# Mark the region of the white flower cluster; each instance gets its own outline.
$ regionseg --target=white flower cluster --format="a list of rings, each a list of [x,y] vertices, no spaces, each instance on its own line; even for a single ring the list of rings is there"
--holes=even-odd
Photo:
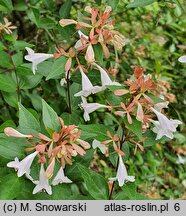
[[[34,152],[27,156],[21,161],[16,157],[14,161],[8,163],[7,166],[11,168],[13,168],[18,171],[17,172],[18,177],[20,177],[24,175],[36,185],[33,191],[33,194],[35,194],[43,190],[45,190],[50,196],[52,193],[52,188],[50,184],[49,185],[49,180],[47,177],[47,175],[44,169],[44,165],[42,163],[40,169],[39,180],[34,180],[30,174],[30,169],[33,161],[39,152],[37,151]],[[57,173],[54,179],[53,178],[52,185],[54,186],[59,184],[60,183],[70,183],[72,182],[69,178],[65,176],[62,167],[61,167]]]
[[[91,82],[87,76],[83,71],[81,67],[79,67],[81,73],[82,79],[82,90],[75,94],[74,96],[81,96],[82,101],[80,105],[81,107],[84,111],[84,120],[89,122],[90,118],[89,114],[100,108],[108,108],[109,106],[97,103],[87,103],[86,96],[87,98],[90,94],[94,94],[105,90],[107,86],[114,85],[120,86],[121,84],[117,82],[113,82],[105,70],[95,63],[93,64],[100,72],[101,76],[101,80],[102,86],[93,86]]]

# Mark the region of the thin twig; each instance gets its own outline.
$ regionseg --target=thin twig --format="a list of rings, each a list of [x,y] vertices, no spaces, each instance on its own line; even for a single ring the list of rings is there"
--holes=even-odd
[[[70,80],[69,75],[70,77],[70,71],[68,71],[67,74],[66,78],[67,86],[67,90],[68,104],[68,110],[70,114],[72,113],[71,104],[70,90]]]
[[[120,151],[122,148],[123,143],[124,145],[125,140],[124,127],[123,130],[121,139],[121,143],[119,147]],[[113,181],[111,189],[109,196],[109,200],[113,199],[112,198],[112,196],[114,189],[115,181]],[[117,172],[119,164],[119,155],[118,157],[116,169],[116,173]]]

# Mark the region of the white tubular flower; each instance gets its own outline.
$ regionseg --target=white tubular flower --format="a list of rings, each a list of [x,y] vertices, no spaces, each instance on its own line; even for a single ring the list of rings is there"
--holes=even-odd
[[[55,55],[51,54],[39,53],[35,53],[34,50],[30,49],[32,48],[25,47],[26,51],[27,49],[28,55],[25,56],[25,59],[28,61],[32,62],[32,70],[34,74],[35,74],[35,73],[37,69],[37,65],[42,62],[48,59],[49,58],[51,58]]]
[[[83,110],[84,108],[84,114],[83,116],[85,121],[89,121],[90,119],[90,118],[89,114],[100,108],[108,108],[109,106],[104,105],[97,103],[87,103],[86,98],[82,97],[81,96],[82,100],[82,103],[80,105]]]
[[[30,174],[30,170],[31,172],[30,168],[27,173],[25,173],[26,178],[33,182],[34,182],[34,180]]]
[[[9,127],[6,127],[4,130],[4,132],[7,136],[11,137],[26,138],[30,138],[34,136],[30,135],[26,135],[19,132],[13,128]]]
[[[20,165],[19,159],[17,157],[13,160],[15,161],[12,161],[7,164],[7,167],[16,169],[16,171],[19,167],[19,163]]]
[[[182,122],[178,120],[176,120],[170,119],[170,120],[164,115],[153,108],[150,109],[156,114],[156,115],[158,119],[158,121],[151,120],[151,122],[156,126],[153,128],[153,132],[158,134],[157,135],[156,140],[160,139],[164,136],[169,137],[167,138],[173,139],[174,135],[173,137],[173,132],[175,132],[177,127],[178,127],[179,124],[182,124]]]
[[[121,84],[117,82],[112,81],[106,71],[97,64],[95,63],[92,64],[95,66],[96,66],[96,68],[100,71],[101,77],[102,86],[105,90],[106,88],[106,86],[113,85],[117,86],[121,86]]]
[[[158,111],[159,112],[161,112],[163,108],[168,108],[168,106],[169,102],[160,102],[162,103],[158,103],[154,105],[154,109]]]
[[[94,149],[99,148],[102,153],[105,154],[106,150],[106,148],[104,144],[101,144],[101,142],[95,139],[94,139],[92,143],[93,150]]]
[[[90,94],[94,94],[100,91],[102,91],[102,87],[97,86],[93,86],[91,82],[87,76],[85,74],[81,68],[80,69],[80,70],[82,78],[82,90],[74,95],[75,97],[82,96],[86,97],[90,95]]]
[[[128,176],[126,168],[124,163],[123,162],[121,155],[119,155],[119,164],[116,177],[112,178],[109,178],[109,180],[113,181],[118,180],[119,186],[122,187],[126,181],[127,183],[128,181],[133,182],[135,181],[135,177],[133,176]]]
[[[83,46],[83,44],[81,40],[81,39],[79,39],[76,43],[74,47],[76,49],[78,49]],[[88,36],[84,34],[79,30],[78,33],[80,38],[82,37],[84,37],[87,41],[89,37]]]
[[[179,56],[178,61],[182,63],[186,63],[186,55],[180,57]]]
[[[186,163],[186,159],[182,157],[182,156],[178,154],[178,158],[176,162],[178,164],[185,164]]]
[[[59,184],[60,183],[72,183],[72,181],[66,176],[64,174],[63,168],[61,167],[58,172],[56,176],[52,182],[53,187],[54,186]]]
[[[27,174],[28,176],[30,172],[30,168],[34,159],[39,152],[37,151],[35,151],[35,152],[27,156],[21,161],[19,162],[18,158],[15,158],[15,161],[10,162],[6,165],[11,168],[14,168],[19,171],[17,173],[18,177],[24,176],[22,175]]]
[[[45,174],[44,165],[42,164],[41,163],[40,174],[38,183],[36,180],[35,183],[36,185],[33,191],[33,194],[35,194],[39,192],[44,189],[45,191],[46,189],[46,192],[50,195],[52,194],[52,190],[51,186],[50,186],[47,178]]]

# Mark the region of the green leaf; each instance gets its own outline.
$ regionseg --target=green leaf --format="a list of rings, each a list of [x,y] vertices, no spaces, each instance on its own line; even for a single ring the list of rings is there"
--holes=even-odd
[[[65,72],[65,66],[67,59],[66,57],[61,57],[55,61],[52,66],[51,71],[46,78],[46,80],[58,78]]]
[[[67,184],[61,184],[63,185],[58,185],[54,187],[53,187],[51,199],[54,200],[67,200],[71,199],[72,193],[69,185]]]
[[[128,4],[127,7],[128,8],[143,7],[151,4],[157,1],[158,0],[134,0],[134,1]]]
[[[27,10],[27,15],[30,20],[39,27],[40,15],[39,9],[33,8],[29,8],[31,9]]]
[[[45,62],[41,62],[37,67],[37,74],[41,74],[43,76],[47,77],[50,72],[51,72],[52,68],[53,62],[49,61],[43,61]]]
[[[137,188],[135,183],[128,183],[130,182],[126,183],[122,188],[122,191],[121,191],[114,196],[114,200],[148,200],[149,198],[141,194],[137,193]]]
[[[34,129],[34,130],[38,131],[40,130],[40,126],[39,123],[32,113],[25,108],[22,104],[19,104],[19,127],[22,128]]]
[[[61,7],[59,11],[60,18],[68,18],[69,17],[72,4],[72,0],[66,0],[65,2]]]
[[[8,120],[6,121],[2,124],[0,126],[0,133],[2,133],[6,127],[11,127],[15,128],[16,127],[15,123],[11,120]]]
[[[95,0],[95,1],[97,5],[101,5],[102,1],[103,0]]]
[[[95,45],[93,47],[95,54],[96,62],[98,62],[101,66],[103,63],[103,53],[102,46],[99,44]]]
[[[123,101],[123,97],[124,97],[126,96],[120,97],[116,97],[114,93],[114,91],[113,93],[111,89],[111,91],[107,89],[104,94],[106,99],[107,100],[111,102],[113,106],[117,106],[121,104],[120,103]],[[111,87],[112,86],[108,87],[111,88]],[[117,87],[116,89],[118,89]]]
[[[45,102],[46,101],[42,99],[42,106],[43,116],[43,120],[46,130],[51,134],[52,131],[59,131],[60,127],[60,125],[57,113]]]
[[[142,123],[139,121],[135,119],[137,118],[133,117],[132,120],[132,124],[129,124],[126,115],[124,118],[124,122],[127,127],[137,136],[138,136],[139,140],[140,139],[144,138],[142,136]]]
[[[9,68],[7,69],[13,68],[13,66],[9,56],[8,53],[7,53],[4,51],[0,51],[0,66],[4,68]]]
[[[67,125],[73,124],[78,125],[80,121],[80,112],[76,112],[78,111],[75,112],[71,114],[64,112],[61,116],[61,118],[65,121],[63,122]]]
[[[40,18],[39,22],[39,26],[40,28],[51,29],[55,27],[56,25],[56,23],[54,19],[47,17],[43,17],[41,18]]]
[[[0,40],[0,51],[7,49],[6,48],[2,42]]]
[[[11,0],[0,0],[0,11],[7,11],[11,12],[13,9],[13,5]]]
[[[100,141],[108,140],[109,139],[106,133],[107,133],[108,130],[111,134],[114,134],[114,132],[111,128],[101,124],[92,124],[88,125],[79,125],[79,128],[91,134],[92,133],[94,137],[96,133],[96,136],[97,134],[96,139],[98,139]]]
[[[18,109],[18,97],[17,92],[8,92],[2,91],[2,93],[3,97],[7,104],[17,109],[16,110]]]
[[[112,10],[115,10],[117,7],[119,3],[119,0],[108,0],[108,6],[109,4],[112,8]]]
[[[147,147],[152,146],[158,143],[159,141],[154,139],[156,139],[156,134],[154,133],[150,130],[149,130],[143,135],[145,139],[145,140],[143,144],[144,147]]]
[[[3,34],[4,39],[10,42],[15,42],[17,38],[18,37],[13,34],[5,34],[4,36]]]
[[[37,73],[34,75],[31,70],[30,68],[22,66],[18,66],[16,70],[18,75],[20,79],[19,84],[20,89],[31,89],[35,87],[41,82],[42,77],[43,76]],[[26,65],[28,65],[27,63]],[[29,65],[31,65],[30,63]]]
[[[0,74],[0,90],[7,92],[15,92],[17,87],[16,88],[16,84],[14,80],[12,79],[11,74],[5,73],[7,74]]]
[[[26,11],[28,7],[26,6],[28,5],[26,5],[24,0],[19,0],[19,1],[14,3],[14,10],[19,11]]]
[[[21,191],[22,185],[22,179],[17,177],[17,175],[15,174],[10,174],[8,175],[7,175],[3,178],[1,179],[0,190],[1,191],[0,195],[0,199],[3,200],[12,200],[16,198]]]
[[[104,177],[97,173],[79,164],[78,163],[78,168],[80,172],[81,173],[85,183],[88,191],[92,197],[98,200],[104,200],[108,199],[109,191],[108,189],[108,185],[106,179]]]
[[[12,59],[14,64],[16,67],[20,66],[23,62],[23,56],[22,52],[19,52],[17,53],[13,55],[12,54]]]
[[[75,161],[79,164],[79,163],[82,164],[84,164],[82,165],[88,167],[90,164],[94,156],[94,149],[91,148],[91,149],[86,150],[86,154],[83,156],[78,155],[75,157]]]
[[[19,50],[25,50],[25,47],[30,47],[30,48],[34,47],[34,45],[21,40],[18,40],[14,42],[13,45],[14,49]]]
[[[47,9],[51,10],[51,9],[55,8],[55,2],[50,0],[43,0],[44,4],[46,5]]]
[[[16,157],[20,157],[24,156],[23,152],[24,148],[26,145],[25,140],[21,138],[16,139],[13,137],[8,137],[4,134],[0,134],[0,155],[5,158],[10,159],[14,159]]]

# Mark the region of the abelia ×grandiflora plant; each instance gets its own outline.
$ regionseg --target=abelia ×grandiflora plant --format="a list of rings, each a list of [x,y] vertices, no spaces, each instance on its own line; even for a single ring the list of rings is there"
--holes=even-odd
[[[42,62],[52,57],[54,61],[60,58],[65,58],[64,72],[65,78],[61,79],[60,84],[66,86],[68,98],[69,113],[72,115],[70,89],[71,73],[80,72],[82,82],[81,89],[76,92],[73,96],[81,99],[79,106],[84,112],[83,116],[85,122],[90,121],[90,114],[99,109],[105,109],[106,112],[114,116],[118,124],[117,127],[122,129],[122,137],[118,134],[107,131],[105,135],[109,139],[93,139],[92,146],[93,150],[97,148],[107,157],[113,154],[117,155],[116,177],[111,177],[107,180],[112,184],[110,195],[111,198],[115,179],[119,182],[120,188],[126,181],[135,182],[135,176],[129,176],[124,162],[126,153],[123,149],[127,142],[135,146],[134,155],[139,147],[141,153],[145,150],[143,145],[146,140],[148,131],[153,131],[157,136],[153,138],[158,140],[165,136],[171,140],[174,136],[173,134],[181,121],[168,118],[165,112],[169,102],[174,101],[174,96],[168,92],[170,86],[166,83],[148,74],[144,75],[144,69],[139,66],[134,67],[134,73],[130,79],[120,83],[114,80],[108,75],[109,70],[115,79],[117,77],[119,61],[118,55],[124,46],[126,41],[124,36],[114,29],[114,21],[110,18],[111,7],[106,7],[104,12],[89,6],[85,8],[86,15],[76,20],[70,19],[62,19],[59,22],[62,27],[69,25],[75,25],[78,37],[72,46],[65,49],[62,47],[56,47],[56,53],[51,54],[39,53],[35,53],[31,48],[25,47],[28,53],[24,58],[32,63],[32,70],[34,74],[37,73],[37,65]],[[17,157],[13,162],[9,162],[7,166],[15,169],[19,178],[24,175],[36,185],[33,192],[34,194],[44,189],[48,194],[52,194],[51,184],[54,186],[60,183],[69,183],[73,182],[64,174],[64,169],[66,165],[72,165],[74,157],[78,155],[85,156],[86,152],[85,150],[91,148],[89,143],[81,139],[81,132],[76,125],[65,125],[62,119],[59,118],[61,127],[60,131],[53,132],[51,138],[45,135],[40,133],[36,136],[31,133],[29,135],[25,135],[10,127],[5,128],[5,135],[20,138],[25,138],[30,147],[25,150],[28,152],[33,152],[20,161]],[[111,52],[115,54],[115,68],[104,69],[106,64],[101,65],[96,61],[95,50],[95,45],[101,46],[105,59],[109,58]],[[113,95],[112,99],[105,99],[105,103],[89,102],[89,96],[95,94],[102,92],[104,96],[105,91],[112,91]],[[37,180],[31,176],[31,164],[36,157],[40,166],[40,173]],[[93,85],[88,76],[88,72],[94,73],[94,78],[100,74],[100,85]],[[9,35],[11,27],[9,27],[10,23],[6,21],[6,25],[2,25],[1,30],[5,30]],[[54,170],[57,163],[61,164],[56,176],[53,177]],[[113,97],[119,99],[118,105],[113,99]]]
[[[72,182],[69,178],[65,176],[63,170],[67,164],[72,165],[73,157],[80,155],[82,156],[86,154],[85,150],[90,148],[90,144],[84,140],[80,139],[81,135],[81,132],[76,125],[70,125],[66,126],[61,118],[59,119],[61,126],[61,130],[58,132],[54,132],[51,138],[47,137],[47,136],[40,133],[36,136],[31,133],[28,135],[23,134],[14,129],[10,127],[5,128],[4,132],[8,136],[20,138],[26,138],[26,142],[30,147],[24,149],[28,152],[34,152],[27,156],[21,161],[16,157],[14,161],[8,163],[7,166],[13,168],[17,171],[18,178],[25,174],[27,178],[31,180],[36,186],[34,189],[33,194],[34,194],[44,189],[46,190],[48,194],[52,194],[51,186],[49,185],[49,181],[53,176],[55,166],[55,162],[60,164],[60,168],[57,174],[52,181],[52,185],[56,185],[60,183],[70,183]],[[38,158],[38,162],[41,166],[40,172],[39,181],[34,180],[30,175],[32,163],[36,156]],[[46,166],[46,171],[44,170],[44,166]]]

